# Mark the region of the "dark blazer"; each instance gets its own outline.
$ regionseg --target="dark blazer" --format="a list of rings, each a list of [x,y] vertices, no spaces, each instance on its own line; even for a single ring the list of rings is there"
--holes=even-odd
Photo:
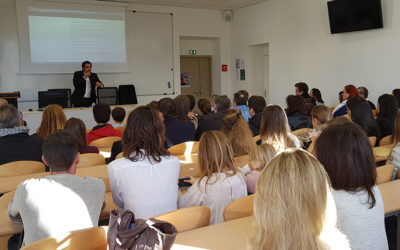
[[[249,119],[249,123],[248,121],[249,127],[253,133],[253,136],[255,136],[259,135],[260,131],[261,124],[262,118],[262,112],[258,112],[260,113],[257,113]]]
[[[42,162],[42,138],[37,135],[28,136],[30,135],[27,133],[26,132],[10,135],[0,137],[0,165],[3,164],[15,161],[37,161]]]
[[[216,130],[220,130],[222,125],[222,120],[225,114],[225,112],[222,113],[218,112],[219,113],[215,113],[207,115],[202,116],[199,120],[199,122],[198,127],[196,131],[195,138],[196,140],[200,140],[202,133],[209,131]]]
[[[86,81],[83,77],[85,72],[81,71],[75,71],[73,79],[73,83],[75,88],[73,93],[71,97],[73,103],[76,104],[80,102],[83,98],[85,94],[86,90]],[[96,73],[91,73],[91,75],[89,78],[91,86],[91,96],[90,98],[92,102],[96,102],[96,96],[95,92],[96,82],[101,82],[98,77]]]
[[[174,117],[169,117],[164,120],[164,124],[166,129],[166,136],[170,142],[174,145],[182,143],[188,141],[194,141],[195,137],[195,127],[193,123],[189,121],[181,120],[176,116],[172,116]]]

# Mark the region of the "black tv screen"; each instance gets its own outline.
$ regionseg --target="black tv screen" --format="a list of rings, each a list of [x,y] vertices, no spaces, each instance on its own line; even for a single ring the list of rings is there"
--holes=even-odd
[[[381,0],[334,0],[328,2],[328,8],[331,34],[374,29],[383,28]]]

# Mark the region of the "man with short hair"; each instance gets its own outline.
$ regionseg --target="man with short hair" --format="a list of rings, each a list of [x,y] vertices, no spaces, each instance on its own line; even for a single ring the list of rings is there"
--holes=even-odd
[[[106,104],[96,104],[93,108],[93,112],[94,118],[97,124],[88,134],[87,132],[87,143],[89,144],[93,141],[101,138],[113,136],[122,137],[122,133],[120,130],[116,130],[112,125],[108,123],[110,119],[111,111],[110,106]]]
[[[243,118],[244,118],[247,123],[251,117],[249,113],[249,110],[247,104],[248,99],[249,95],[247,91],[245,90],[240,90],[234,94],[233,108],[236,109],[241,110]]]
[[[30,179],[23,182],[17,187],[15,194],[8,207],[8,215],[11,220],[17,222],[22,222],[24,227],[24,241],[23,245],[29,244],[35,241],[71,231],[98,226],[98,222],[101,210],[103,206],[105,195],[105,185],[103,181],[99,179],[90,177],[82,178],[74,175],[79,161],[78,145],[73,135],[64,131],[58,131],[44,139],[43,145],[43,160],[50,169],[50,175],[44,178],[38,179]]]
[[[222,121],[223,117],[228,109],[230,108],[231,104],[231,102],[227,95],[221,95],[215,98],[214,113],[208,115],[204,115],[199,121],[199,123],[198,127],[196,131],[195,139],[200,140],[201,135],[205,132],[213,130],[220,130],[222,125]]]
[[[16,161],[42,161],[42,138],[36,135],[29,136],[29,127],[23,125],[23,121],[16,107],[10,104],[6,104],[0,107],[0,164],[3,164]]]
[[[365,98],[368,103],[369,103],[371,110],[376,110],[376,106],[370,101],[368,99],[369,92],[367,88],[365,87],[359,87],[358,90],[361,97]]]
[[[103,83],[99,79],[96,73],[92,73],[92,63],[88,61],[82,62],[82,70],[74,72],[73,83],[75,89],[71,97],[71,99],[75,107],[90,107],[96,100],[96,87],[104,87]]]
[[[295,86],[296,89],[295,92],[296,95],[299,95],[306,99],[310,99],[311,97],[308,92],[309,89],[307,84],[303,82],[298,82],[300,83],[296,83]]]
[[[251,117],[248,123],[250,128],[253,133],[253,137],[259,135],[261,125],[262,115],[263,111],[266,106],[266,102],[264,97],[260,96],[251,96],[249,100],[248,99],[249,113]]]

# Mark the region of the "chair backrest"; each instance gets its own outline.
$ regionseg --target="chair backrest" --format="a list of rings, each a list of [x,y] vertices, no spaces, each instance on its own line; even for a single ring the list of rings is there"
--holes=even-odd
[[[45,172],[45,166],[42,162],[32,161],[14,161],[16,162],[5,163],[7,164],[0,165],[0,177],[6,177],[23,175],[35,173]]]
[[[118,131],[124,132],[125,128],[125,126],[120,126],[122,127],[117,127],[116,130],[120,130]]]
[[[377,185],[381,193],[382,198],[384,205],[384,211],[385,215],[392,214],[390,213],[398,212],[400,209],[400,196],[398,195],[398,191],[400,188],[400,180],[395,180],[393,181],[392,181]]]
[[[107,250],[107,235],[108,227],[96,227],[87,229],[79,230],[53,237],[46,238],[32,243],[20,249],[27,250],[53,250],[57,249],[70,250],[82,250],[86,249],[97,250]]]
[[[105,159],[101,154],[95,153],[87,153],[85,154],[81,154],[80,156],[80,160],[78,164],[78,168],[95,166],[98,165],[104,165],[105,163]]]
[[[121,140],[121,138],[116,136],[109,136],[111,137],[106,137],[95,140],[90,143],[89,146],[95,146],[100,150],[98,151],[103,151],[110,152],[113,144],[115,142]]]
[[[254,198],[254,194],[233,201],[226,206],[223,212],[223,216],[225,221],[228,221],[236,219],[253,215]]]
[[[186,142],[179,144],[173,146],[168,149],[168,152],[173,155],[179,155],[190,154],[194,154],[198,152],[198,142],[196,141],[189,141],[187,142]]]
[[[204,206],[197,206],[191,207],[183,208],[176,210],[160,215],[153,217],[159,220],[166,221],[174,225],[177,229],[179,233],[191,230],[202,227],[208,226],[210,221],[211,211],[208,207]]]
[[[385,166],[378,167],[376,168],[377,174],[376,184],[380,184],[391,181],[392,175],[394,170],[394,166],[392,165],[383,165]]]
[[[123,152],[122,152],[118,154],[115,159],[118,159],[123,158]]]
[[[383,146],[392,144],[393,142],[393,140],[392,135],[388,135],[390,136],[383,137],[379,142],[379,146]]]
[[[375,136],[370,136],[372,137],[368,137],[369,141],[370,141],[371,147],[375,147],[377,139],[377,137]]]
[[[302,129],[297,129],[297,130],[290,132],[294,135],[297,136],[308,133],[311,129],[309,128],[300,128]]]

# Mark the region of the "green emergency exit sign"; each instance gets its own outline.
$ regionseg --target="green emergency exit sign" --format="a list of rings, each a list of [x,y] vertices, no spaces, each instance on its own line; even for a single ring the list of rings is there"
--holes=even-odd
[[[189,50],[189,54],[194,55],[198,54],[197,53],[197,51],[195,50]]]

